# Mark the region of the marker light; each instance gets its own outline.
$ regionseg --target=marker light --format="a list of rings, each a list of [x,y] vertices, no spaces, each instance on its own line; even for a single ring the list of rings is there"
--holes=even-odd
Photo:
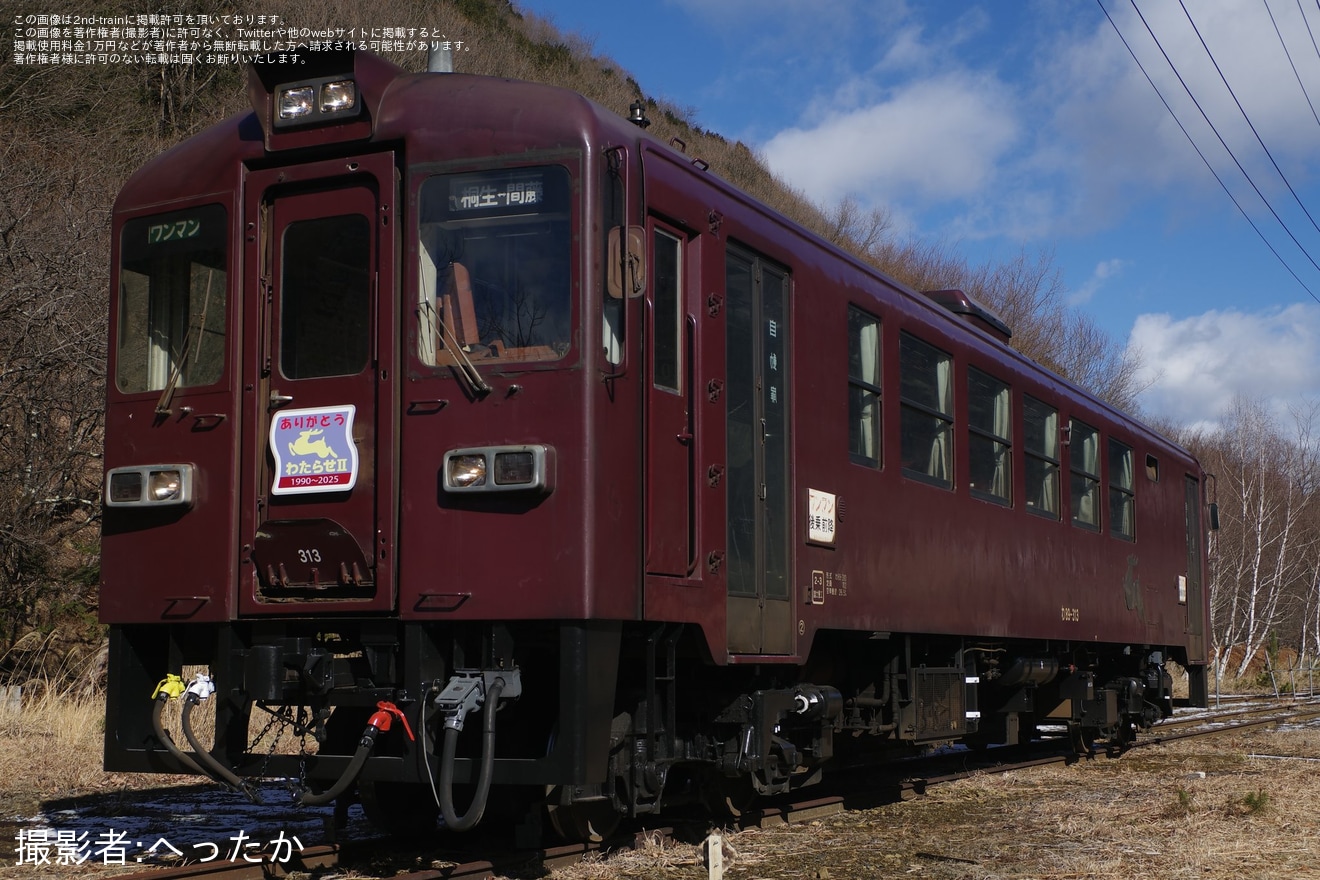
[[[553,448],[541,445],[521,445],[458,449],[447,452],[444,459],[442,484],[445,491],[454,493],[523,491],[548,493],[552,488]]]
[[[535,477],[534,456],[531,451],[519,451],[517,452],[500,452],[495,455],[494,464],[494,480],[497,485],[524,485],[532,483]]]
[[[189,464],[168,464],[115,468],[108,472],[106,477],[105,504],[110,507],[148,507],[187,506],[192,504],[193,466]]]

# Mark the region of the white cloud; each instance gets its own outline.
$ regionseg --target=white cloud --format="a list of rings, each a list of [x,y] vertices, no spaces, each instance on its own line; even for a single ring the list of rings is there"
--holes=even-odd
[[[808,128],[790,128],[773,137],[761,150],[772,168],[817,201],[832,202],[852,191],[885,194],[878,202],[912,199],[927,204],[974,197],[988,186],[997,164],[1019,138],[1011,94],[994,78],[952,73],[893,88],[883,100],[853,109],[820,113],[820,122]],[[840,90],[851,104],[857,91],[855,83]]]
[[[1107,282],[1119,276],[1130,263],[1122,259],[1116,258],[1102,261],[1096,265],[1090,276],[1075,289],[1068,297],[1068,305],[1078,306],[1089,302],[1099,290],[1103,288]]]
[[[1135,320],[1128,346],[1140,353],[1144,366],[1139,381],[1151,383],[1140,399],[1144,409],[1153,415],[1189,425],[1213,424],[1227,412],[1235,394],[1263,401],[1271,411],[1281,415],[1291,405],[1320,393],[1320,305],[1299,304],[1254,313],[1234,310],[1214,310],[1177,321],[1168,314],[1142,314]]]

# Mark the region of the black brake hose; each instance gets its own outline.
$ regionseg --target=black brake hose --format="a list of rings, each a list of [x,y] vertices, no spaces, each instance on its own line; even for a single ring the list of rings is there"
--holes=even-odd
[[[188,741],[197,757],[210,771],[210,775],[232,786],[237,790],[242,792],[255,804],[261,804],[260,798],[255,790],[220,762],[200,745],[192,729],[190,721],[191,710],[200,700],[194,693],[185,693],[181,719],[181,726]]]
[[[155,701],[152,713],[152,722],[153,730],[158,740],[177,761],[196,774],[209,777],[211,775],[194,761],[175,744],[172,738],[163,726],[163,708],[171,700],[169,694],[162,691]]]
[[[495,722],[498,701],[505,684],[503,678],[496,678],[487,692],[483,709],[483,747],[482,762],[476,785],[476,792],[466,814],[458,816],[453,805],[453,771],[459,728],[446,726],[441,761],[438,795],[446,829],[453,831],[466,831],[474,827],[483,815],[489,793],[494,764]]]
[[[358,748],[345,771],[333,786],[320,794],[312,794],[309,790],[299,795],[296,801],[300,806],[318,806],[331,803],[346,791],[357,779],[374,746],[376,727],[368,726],[367,732],[363,735]]]

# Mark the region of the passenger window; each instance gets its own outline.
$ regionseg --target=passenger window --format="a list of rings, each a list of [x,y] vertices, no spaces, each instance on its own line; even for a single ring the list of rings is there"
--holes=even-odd
[[[881,390],[880,323],[878,319],[850,305],[848,312],[849,364],[849,448],[851,460],[856,463],[878,468],[881,464]]]
[[[1011,414],[1009,389],[1006,384],[974,368],[968,369],[969,446],[969,483],[972,494],[981,499],[1007,505],[1011,503]]]
[[[1108,445],[1109,455],[1109,491],[1110,531],[1112,536],[1131,541],[1135,538],[1134,521],[1134,476],[1133,452],[1131,447],[1111,438]]]
[[[653,236],[654,310],[653,380],[655,386],[677,392],[681,391],[681,335],[682,327],[681,308],[681,241],[672,235],[657,229]]]
[[[1057,520],[1059,516],[1059,488],[1058,415],[1056,408],[1029,396],[1024,396],[1024,450],[1026,506],[1029,511],[1035,514]]]
[[[1099,435],[1095,429],[1073,418],[1070,429],[1071,471],[1071,496],[1072,520],[1074,525],[1085,529],[1098,531],[1100,526],[1099,500],[1099,465],[1098,453]]]
[[[901,452],[904,474],[946,488],[952,487],[952,361],[949,355],[907,334],[902,335],[900,347]]]

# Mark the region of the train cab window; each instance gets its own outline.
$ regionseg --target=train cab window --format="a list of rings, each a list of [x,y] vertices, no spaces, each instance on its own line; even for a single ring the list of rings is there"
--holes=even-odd
[[[1135,538],[1134,521],[1135,506],[1133,449],[1129,446],[1111,438],[1108,442],[1110,532],[1112,536],[1129,541]]]
[[[1085,529],[1098,531],[1100,526],[1099,493],[1099,434],[1095,429],[1073,418],[1070,424],[1070,480],[1072,521],[1074,525]]]
[[[561,360],[572,346],[570,190],[568,171],[557,165],[437,176],[428,179],[420,189],[418,319],[418,355],[429,365],[448,366],[463,361],[500,363]]]
[[[849,449],[851,460],[855,463],[873,467],[881,466],[881,394],[880,321],[873,316],[851,306],[848,310],[849,368]]]
[[[163,390],[168,385],[179,388],[215,384],[224,370],[227,299],[227,212],[221,205],[209,205],[129,220],[122,229],[120,248],[120,285],[115,383],[125,393]]]
[[[1032,513],[1052,519],[1059,519],[1060,494],[1059,475],[1059,443],[1058,412],[1054,407],[1024,394],[1023,400],[1024,422],[1024,477],[1027,509]]]
[[[969,488],[974,497],[1006,505],[1011,504],[1011,414],[1009,389],[1006,384],[974,368],[968,368],[969,448]]]
[[[948,488],[952,487],[952,433],[953,411],[952,384],[952,359],[948,354],[904,332],[900,344],[900,407],[901,451],[904,473],[919,480]]]
[[[280,299],[280,372],[290,380],[359,374],[367,365],[371,348],[371,221],[364,214],[350,214],[290,222],[283,235]]]
[[[653,381],[656,387],[680,393],[682,314],[681,279],[682,275],[682,242],[674,236],[656,228],[653,235],[653,252],[652,267],[654,274],[653,302],[654,310]]]

